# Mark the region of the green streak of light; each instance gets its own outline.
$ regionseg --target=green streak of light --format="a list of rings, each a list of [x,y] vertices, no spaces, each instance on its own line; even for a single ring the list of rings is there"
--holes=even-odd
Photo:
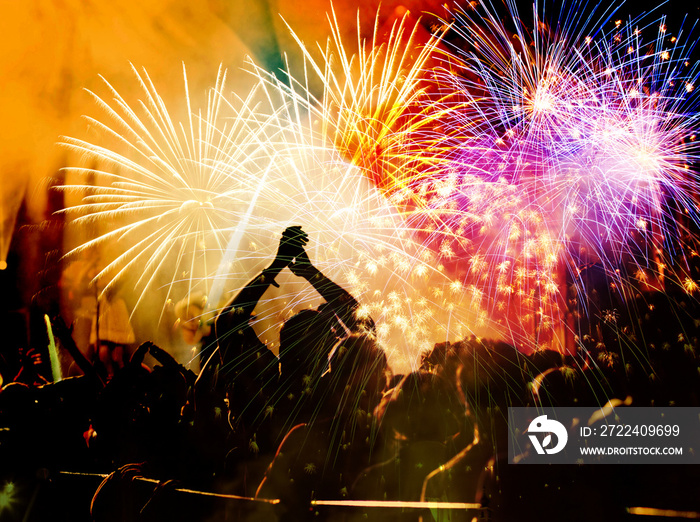
[[[57,382],[62,379],[60,362],[59,361],[58,352],[55,341],[49,316],[45,314],[44,317],[47,328],[49,343],[48,347],[53,378],[53,382]]]

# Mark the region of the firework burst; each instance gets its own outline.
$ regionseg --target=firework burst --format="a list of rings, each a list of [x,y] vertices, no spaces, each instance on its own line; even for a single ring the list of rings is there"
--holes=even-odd
[[[100,230],[73,252],[111,244],[117,252],[97,278],[111,283],[131,273],[141,291],[162,286],[178,298],[198,288],[209,294],[212,310],[221,304],[226,290],[238,289],[272,255],[276,235],[289,224],[302,224],[312,237],[311,259],[361,299],[361,313],[374,316],[380,338],[404,363],[437,340],[479,332],[503,335],[521,347],[564,346],[566,311],[584,290],[582,270],[597,263],[612,277],[623,263],[635,265],[636,280],[653,288],[662,266],[672,265],[668,245],[694,225],[697,207],[693,196],[696,116],[693,111],[696,69],[684,60],[689,51],[658,30],[651,44],[644,43],[636,21],[618,24],[608,33],[601,28],[610,16],[575,23],[571,8],[547,24],[536,10],[532,32],[519,20],[514,5],[508,5],[515,26],[509,32],[490,7],[458,11],[437,37],[421,32],[421,27],[404,17],[384,32],[376,22],[370,41],[358,37],[355,54],[345,49],[334,13],[330,13],[331,39],[314,54],[295,36],[304,57],[304,75],[299,79],[289,72],[286,82],[251,64],[257,86],[245,98],[225,95],[222,72],[203,112],[193,112],[187,95],[184,124],[175,124],[146,74],[136,75],[146,100],[134,109],[112,89],[111,103],[95,96],[111,123],[90,120],[107,138],[107,145],[66,138],[65,144],[101,166],[69,169],[70,174],[93,177],[94,182],[66,186],[87,195],[81,204],[67,210],[77,225],[90,223]],[[287,293],[274,295],[283,303],[259,314],[265,331],[296,308],[313,304],[313,294],[291,284]],[[678,283],[691,294],[694,281],[684,272]],[[688,217],[673,225],[679,212]]]
[[[357,27],[357,40],[346,46],[333,9],[328,17],[331,35],[325,46],[318,44],[315,54],[292,30],[293,36],[303,54],[305,75],[303,83],[291,78],[290,85],[295,94],[311,101],[320,125],[320,137],[348,162],[357,167],[381,189],[393,197],[394,203],[402,203],[400,191],[417,178],[431,164],[442,159],[441,155],[426,150],[427,140],[434,146],[440,145],[434,139],[435,129],[444,113],[432,107],[436,100],[435,85],[428,72],[434,67],[444,31],[431,36],[408,12],[400,16],[392,23],[382,26],[377,13],[370,39],[363,38],[359,20]],[[309,81],[321,85],[321,95],[311,100]]]
[[[365,169],[354,165],[314,123],[328,114],[300,84],[283,84],[251,63],[251,70],[258,83],[245,98],[224,95],[225,72],[221,71],[215,87],[209,91],[206,110],[193,112],[186,88],[184,124],[173,118],[145,72],[134,74],[146,101],[132,106],[108,84],[113,101],[94,95],[106,118],[88,121],[101,132],[96,142],[65,137],[65,146],[83,155],[92,166],[66,168],[67,174],[79,180],[61,189],[83,196],[78,204],[64,210],[77,229],[90,236],[67,255],[72,258],[83,252],[101,251],[104,260],[95,280],[106,291],[124,281],[136,290],[131,306],[162,309],[166,299],[177,301],[197,291],[209,296],[209,312],[215,312],[231,292],[240,288],[272,257],[279,232],[290,224],[301,223],[314,240],[308,251],[319,268],[345,285],[365,302],[362,313],[371,314],[381,323],[379,331],[396,365],[406,367],[420,349],[428,348],[439,327],[430,310],[432,303],[419,295],[430,272],[436,272],[422,246],[410,238],[395,207],[370,181]],[[276,325],[295,310],[317,304],[315,292],[282,277],[283,289],[257,308],[261,337],[274,347]]]
[[[89,249],[108,249],[119,254],[110,256],[95,279],[106,291],[128,275],[140,294],[136,305],[153,288],[167,287],[168,298],[176,285],[185,284],[187,292],[200,290],[227,241],[229,227],[241,218],[250,202],[248,195],[253,179],[263,175],[272,157],[267,148],[274,130],[259,119],[253,98],[231,102],[223,97],[226,73],[220,69],[215,88],[209,91],[206,109],[192,112],[185,73],[184,77],[186,113],[184,122],[174,120],[146,72],[140,73],[133,69],[143,100],[132,106],[105,80],[111,99],[91,93],[107,118],[88,118],[88,123],[100,133],[96,143],[65,137],[62,143],[97,167],[70,167],[65,169],[68,175],[78,176],[79,183],[62,186],[63,191],[85,194],[80,204],[65,210],[75,226],[91,224],[98,229],[94,235],[67,255],[72,256]],[[222,106],[234,113],[235,117],[223,118]]]
[[[453,256],[448,252],[434,251],[424,238],[426,230],[439,230],[438,237],[461,241],[462,236],[445,225],[443,213],[430,205],[427,183],[440,184],[442,192],[450,191],[449,183],[434,174],[451,161],[447,150],[440,150],[445,144],[439,138],[443,118],[456,107],[441,102],[441,94],[431,70],[437,65],[444,26],[437,35],[431,35],[406,14],[382,28],[377,18],[369,39],[362,39],[360,25],[354,53],[344,45],[335,15],[332,11],[329,17],[331,36],[325,46],[319,45],[316,54],[292,33],[304,56],[304,76],[299,80],[290,72],[285,84],[260,68],[254,71],[277,96],[296,108],[294,135],[288,138],[288,143],[315,143],[314,152],[323,151],[324,159],[314,158],[312,164],[352,166],[352,184],[344,184],[362,200],[364,196],[356,191],[358,174],[372,183],[382,193],[381,206],[391,208],[392,221],[385,221],[381,242],[373,241],[377,230],[353,252],[348,252],[346,260],[361,259],[342,275],[364,303],[362,310],[377,319],[379,337],[391,351],[415,355],[418,351],[431,347],[435,340],[487,332],[489,322],[480,301],[480,290],[472,285],[467,294],[445,265]],[[313,96],[313,85],[320,85],[320,95]],[[313,139],[299,138],[299,129],[306,136],[314,135]],[[375,227],[381,221],[372,218]]]
[[[543,5],[535,5],[531,31],[522,21],[514,3],[506,3],[508,24],[504,24],[493,7],[482,3],[454,13],[442,68],[430,72],[437,84],[433,110],[440,115],[440,133],[424,148],[446,157],[422,163],[438,167],[423,169],[420,176],[397,187],[424,202],[406,217],[442,258],[451,259],[457,278],[489,315],[495,314],[517,344],[564,346],[566,332],[542,333],[564,323],[570,285],[576,293],[584,291],[580,275],[585,266],[600,265],[619,289],[625,273],[643,271],[660,280],[663,268],[675,263],[685,278],[680,240],[697,224],[696,177],[692,165],[698,154],[695,138],[697,123],[694,92],[698,69],[687,60],[691,50],[667,33],[663,19],[644,28],[640,20],[610,22],[614,8],[582,19],[573,15],[585,6],[573,3],[545,16]],[[648,32],[654,33],[650,43],[642,38]]]

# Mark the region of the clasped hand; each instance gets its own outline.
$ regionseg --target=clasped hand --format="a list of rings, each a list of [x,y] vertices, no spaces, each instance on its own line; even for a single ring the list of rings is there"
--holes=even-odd
[[[309,241],[308,236],[299,225],[286,228],[282,235],[275,260],[275,263],[280,266],[288,267],[296,276],[308,278],[315,274],[316,270],[311,263],[304,247]]]

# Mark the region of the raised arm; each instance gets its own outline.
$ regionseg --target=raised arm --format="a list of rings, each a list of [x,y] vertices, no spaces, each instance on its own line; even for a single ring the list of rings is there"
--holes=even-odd
[[[303,248],[296,255],[293,263],[289,265],[290,270],[296,275],[305,279],[310,283],[328,304],[330,308],[341,320],[350,331],[365,331],[374,334],[374,322],[369,316],[361,318],[356,315],[360,305],[351,294],[327,277],[311,263],[306,252]]]
[[[303,251],[303,247],[308,241],[308,236],[298,225],[285,230],[280,241],[277,253],[272,263],[245,286],[219,313],[215,321],[215,331],[224,365],[235,360],[245,347],[243,343],[255,342],[257,338],[249,325],[249,321],[257,304],[270,285],[278,286],[274,278],[286,267],[290,264],[299,251]],[[258,340],[260,347],[265,346]]]

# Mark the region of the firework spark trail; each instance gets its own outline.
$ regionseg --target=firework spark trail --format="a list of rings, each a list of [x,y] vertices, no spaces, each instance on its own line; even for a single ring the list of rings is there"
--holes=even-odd
[[[335,47],[322,52],[321,63],[317,63],[299,40],[310,68],[320,78],[324,88],[320,104],[324,138],[386,193],[392,203],[405,214],[405,230],[427,235],[442,244],[435,256],[431,250],[430,242],[420,238],[420,256],[439,269],[427,275],[438,275],[437,281],[424,290],[447,314],[439,313],[440,319],[448,325],[453,311],[466,322],[485,323],[485,314],[480,304],[482,291],[475,285],[470,285],[471,298],[463,299],[461,282],[443,275],[443,262],[456,256],[449,245],[450,241],[462,242],[466,235],[464,230],[450,228],[450,224],[456,220],[487,221],[482,208],[473,208],[470,212],[458,207],[446,216],[447,205],[437,205],[431,199],[434,194],[446,201],[454,189],[455,181],[434,175],[445,166],[444,154],[435,154],[441,142],[434,137],[442,125],[441,119],[459,108],[451,105],[436,109],[439,101],[426,85],[432,85],[426,78],[427,63],[432,58],[441,39],[434,37],[427,42],[415,62],[407,60],[406,51],[417,37],[415,31],[404,35],[404,20],[393,28],[386,44],[377,46],[377,26],[373,34],[371,51],[365,52],[366,44],[358,37],[359,55],[348,57],[336,29],[333,40]],[[336,73],[331,65],[340,61],[340,74]],[[479,263],[472,263],[472,271],[480,272]],[[399,313],[395,319],[400,323],[407,318]],[[397,294],[391,292],[390,301],[397,302]],[[395,56],[402,56],[397,65],[392,61]],[[418,269],[425,273],[425,265],[419,264]],[[381,69],[381,75],[374,75],[377,67]],[[409,318],[420,321],[421,315]]]
[[[363,304],[359,313],[372,315],[378,323],[380,337],[394,357],[394,363],[405,368],[419,350],[429,347],[436,333],[439,320],[431,321],[429,315],[430,302],[421,295],[430,287],[423,280],[425,272],[434,271],[420,255],[424,247],[411,239],[396,210],[372,185],[362,170],[348,163],[328,142],[323,135],[315,132],[311,120],[317,117],[317,106],[303,106],[305,114],[290,114],[288,120],[296,123],[287,129],[290,135],[284,137],[287,173],[279,179],[270,181],[269,189],[285,194],[285,205],[276,206],[273,214],[278,221],[286,214],[288,223],[303,223],[311,238],[310,255],[323,271],[344,284]],[[313,302],[314,292],[302,289],[298,297],[288,297],[297,307],[306,302]],[[270,88],[279,93],[283,86],[270,83]],[[259,208],[258,217],[268,213]],[[307,145],[299,148],[300,143]]]
[[[414,207],[407,218],[443,258],[467,258],[469,267],[457,277],[463,288],[482,298],[489,314],[500,311],[504,327],[517,344],[546,345],[554,340],[537,338],[537,333],[563,321],[568,278],[577,286],[578,270],[582,265],[599,262],[613,279],[620,265],[628,262],[649,273],[655,269],[654,252],[664,246],[683,251],[678,245],[684,224],[670,226],[679,210],[697,225],[697,206],[694,196],[697,177],[689,166],[698,155],[693,133],[698,119],[693,95],[698,69],[686,62],[690,49],[668,38],[663,20],[646,31],[657,31],[650,45],[643,41],[638,20],[616,22],[613,32],[602,27],[614,12],[614,8],[578,21],[574,14],[585,7],[575,3],[544,19],[543,6],[535,5],[533,30],[526,29],[513,2],[505,4],[513,24],[511,31],[501,22],[493,7],[483,4],[456,12],[443,69],[432,73],[436,77],[443,136],[435,136],[437,154],[447,153],[448,159],[430,161],[437,169],[424,169],[413,181],[395,186],[425,200],[423,205]],[[670,254],[663,252],[659,265],[671,263]]]
[[[441,35],[423,35],[420,31],[421,25],[405,14],[394,22],[386,33],[380,32],[380,22],[377,16],[369,42],[362,37],[359,22],[357,28],[356,52],[351,53],[343,41],[335,13],[332,9],[329,18],[331,36],[324,48],[318,43],[319,59],[291,29],[292,35],[303,53],[306,76],[304,83],[290,78],[290,94],[313,103],[322,127],[320,132],[322,140],[328,143],[345,159],[359,168],[382,189],[394,193],[420,174],[425,165],[442,158],[438,155],[425,153],[426,141],[421,137],[425,133],[432,138],[434,126],[439,124],[442,113],[429,107],[436,99],[430,91],[433,84],[425,74],[431,68],[441,41]],[[322,84],[322,95],[315,101],[309,94],[309,74]]]
[[[696,225],[695,172],[685,167],[697,157],[696,145],[689,138],[698,121],[692,107],[697,68],[684,68],[683,47],[666,51],[660,36],[649,49],[629,24],[606,34],[591,17],[580,26],[568,10],[554,33],[537,23],[532,34],[516,21],[517,45],[499,19],[487,11],[456,13],[447,53],[441,36],[431,38],[411,57],[420,35],[403,19],[393,26],[383,44],[376,24],[370,43],[359,38],[355,55],[345,49],[334,14],[329,17],[333,35],[318,59],[296,38],[305,56],[305,77],[282,81],[251,63],[250,71],[259,83],[245,98],[228,100],[221,72],[204,113],[193,111],[186,91],[186,122],[175,124],[146,74],[136,74],[147,101],[134,109],[112,89],[112,103],[96,97],[112,124],[91,120],[108,138],[106,145],[66,138],[69,148],[87,155],[99,167],[68,169],[78,175],[97,175],[97,186],[69,185],[66,189],[88,194],[81,205],[65,210],[76,225],[99,224],[98,234],[73,252],[105,247],[121,250],[100,274],[110,287],[122,278],[134,279],[138,288],[137,305],[161,306],[166,298],[180,299],[203,287],[214,312],[224,288],[234,293],[273,257],[279,233],[287,226],[301,224],[310,237],[309,254],[315,265],[358,297],[361,314],[372,315],[395,372],[415,369],[418,354],[438,341],[463,338],[476,331],[496,333],[520,348],[561,347],[567,300],[587,290],[580,272],[584,263],[601,263],[610,278],[623,282],[614,269],[631,260],[641,272],[653,272],[654,255],[647,254],[678,239],[686,224],[668,227],[679,206]],[[317,305],[316,293],[284,272],[256,309],[256,328],[262,341],[274,348],[280,321],[300,308]],[[490,349],[465,354],[479,369],[466,393],[469,403],[497,404],[500,387],[517,393],[522,363],[517,354],[510,372],[488,374],[503,361],[487,362]],[[600,367],[586,373],[563,367],[585,382],[601,402],[609,390]],[[679,283],[690,293],[697,291],[697,283],[686,275]],[[149,289],[167,288],[154,302]],[[317,79],[323,87],[319,97],[312,94]],[[671,255],[663,252],[658,262],[670,263]]]
[[[454,249],[452,244],[472,243],[468,228],[484,228],[495,208],[483,204],[485,192],[482,179],[474,178],[474,200],[480,204],[469,209],[457,205],[454,196],[458,176],[442,175],[453,161],[450,151],[455,147],[438,137],[452,113],[461,109],[459,105],[445,103],[429,71],[434,67],[435,55],[441,40],[439,36],[430,37],[416,58],[409,59],[408,54],[418,37],[416,28],[406,32],[406,17],[393,26],[386,42],[378,46],[378,32],[376,23],[370,46],[358,36],[358,53],[350,56],[343,46],[335,20],[331,16],[332,43],[321,49],[321,60],[316,60],[299,39],[309,69],[322,81],[323,92],[320,98],[319,120],[323,122],[322,138],[356,166],[383,191],[405,218],[402,227],[419,241],[419,256],[438,269],[427,275],[438,276],[422,292],[432,296],[433,304],[446,312],[437,314],[449,326],[454,311],[461,323],[485,324],[488,310],[483,305],[483,281],[469,285],[445,275],[445,264],[453,263],[461,249]],[[309,100],[308,81],[299,85],[290,80],[290,94]],[[477,255],[472,259],[471,273],[484,272]],[[530,249],[540,248],[547,242],[540,239],[539,244],[531,244]],[[445,97],[449,102],[455,98],[450,92]],[[425,272],[424,264],[418,264],[418,270]],[[398,314],[398,324],[407,318]],[[484,244],[478,244],[478,250],[484,252]],[[396,302],[396,293],[391,293],[392,301]],[[519,205],[516,198],[509,206]],[[332,66],[339,62],[339,72]],[[532,291],[528,289],[528,300]]]
[[[417,26],[401,18],[383,39],[376,23],[369,43],[358,36],[356,54],[345,49],[334,13],[330,14],[331,38],[316,57],[295,35],[304,56],[304,76],[283,82],[252,64],[250,70],[260,82],[246,98],[228,102],[221,75],[204,115],[193,112],[186,92],[187,122],[175,126],[149,78],[137,75],[146,97],[140,115],[115,92],[112,105],[97,98],[116,128],[91,120],[122,148],[66,138],[67,145],[99,162],[100,169],[74,168],[73,172],[103,176],[111,182],[91,189],[83,204],[69,210],[78,224],[96,222],[108,230],[78,247],[75,252],[113,242],[127,247],[99,275],[109,281],[137,271],[142,290],[163,284],[172,295],[212,284],[237,289],[273,255],[277,234],[289,224],[302,224],[313,239],[310,254],[323,271],[347,286],[362,301],[361,313],[376,317],[380,338],[405,361],[438,340],[461,337],[487,325],[518,345],[545,346],[553,342],[552,333],[537,338],[561,321],[568,277],[578,283],[583,247],[610,272],[635,248],[633,235],[653,231],[637,241],[637,248],[657,249],[659,237],[669,236],[670,195],[696,215],[691,189],[696,181],[684,166],[696,156],[695,144],[686,139],[698,120],[690,110],[696,68],[682,68],[683,46],[665,52],[662,37],[648,56],[633,23],[606,34],[592,17],[579,24],[568,10],[554,33],[537,23],[532,34],[516,21],[517,44],[494,13],[457,12],[446,52],[442,34],[421,39]],[[271,293],[259,315],[267,342],[274,338],[271,326],[295,308],[313,303],[314,293],[292,285],[283,293]],[[241,234],[234,259],[221,260],[234,230]],[[323,89],[318,97],[309,86],[320,80]],[[67,189],[85,191],[80,183]]]
[[[248,209],[235,229],[232,236],[229,241],[214,278],[210,294],[207,299],[214,303],[219,303],[224,289],[223,278],[228,266],[232,264],[238,253],[243,236],[249,224],[251,216],[256,204],[261,191],[266,181],[268,170],[266,170],[259,182],[258,188],[253,195],[249,205]]]
[[[225,80],[225,72],[220,70],[216,87],[210,93],[205,114],[192,114],[185,75],[186,100],[188,121],[175,123],[146,73],[140,74],[134,69],[134,73],[146,101],[133,108],[107,83],[113,98],[111,103],[94,94],[96,101],[114,123],[109,124],[90,117],[89,122],[102,132],[100,145],[73,138],[64,138],[65,145],[99,165],[97,169],[72,167],[64,170],[83,176],[90,175],[104,178],[103,184],[93,187],[80,184],[63,186],[65,191],[90,192],[80,205],[65,210],[78,226],[93,222],[109,227],[108,231],[89,240],[68,255],[117,242],[124,250],[103,268],[96,279],[105,281],[105,291],[130,272],[142,271],[134,285],[142,291],[137,304],[150,288],[162,283],[159,276],[168,271],[168,295],[183,273],[192,274],[185,278],[189,291],[196,287],[199,279],[208,274],[206,254],[221,250],[226,241],[226,229],[246,200],[236,197],[241,181],[236,179],[235,173],[244,171],[256,174],[265,158],[266,128],[256,124],[253,99],[244,100],[237,119],[216,128],[223,100],[221,93]]]
[[[370,41],[364,40],[358,25],[357,52],[351,53],[344,45],[335,16],[330,12],[331,37],[325,47],[318,45],[320,59],[294,35],[304,55],[304,77],[300,80],[290,75],[286,85],[259,68],[254,70],[278,95],[291,100],[290,105],[303,107],[310,112],[304,115],[304,123],[294,116],[289,119],[297,122],[295,133],[300,129],[317,131],[317,149],[331,155],[333,164],[350,164],[375,184],[404,219],[391,224],[395,238],[376,247],[369,241],[359,249],[363,266],[346,274],[354,292],[362,295],[363,313],[370,313],[379,319],[379,333],[383,340],[401,337],[413,353],[431,346],[435,340],[468,335],[478,328],[485,332],[486,315],[457,295],[456,282],[447,275],[440,259],[416,233],[424,231],[424,224],[406,218],[419,208],[423,217],[431,213],[423,194],[414,194],[409,189],[428,172],[434,172],[446,155],[434,153],[440,142],[434,138],[444,113],[454,110],[453,106],[437,106],[433,80],[425,73],[431,69],[441,36],[420,35],[420,25],[406,17],[401,18],[382,36],[376,19]],[[315,98],[309,85],[321,83],[321,94]],[[433,219],[441,223],[442,215],[434,212]],[[384,283],[377,282],[377,273],[384,276]],[[292,137],[288,142],[309,140]],[[394,245],[397,237],[402,245],[398,248]],[[355,191],[353,184],[346,183],[348,188]],[[329,160],[313,160],[318,164]]]
[[[364,136],[389,135],[380,119],[398,102],[373,98],[375,78],[393,97],[392,84],[384,75],[373,76],[377,67],[394,68],[393,61],[377,63],[379,53],[367,53],[362,86],[354,88],[352,109],[318,104],[303,83],[283,83],[251,64],[251,69],[260,81],[246,98],[229,101],[224,92],[225,73],[221,70],[215,88],[210,91],[205,113],[193,111],[186,86],[186,122],[176,124],[146,73],[134,73],[147,102],[132,106],[107,84],[114,101],[110,102],[94,95],[110,124],[94,118],[88,120],[103,133],[96,143],[67,137],[64,144],[96,164],[94,168],[70,167],[67,172],[87,182],[68,184],[62,190],[86,194],[80,204],[64,210],[77,227],[99,227],[94,235],[69,253],[69,257],[90,250],[106,250],[108,261],[95,279],[107,290],[125,279],[135,286],[134,311],[144,306],[161,307],[166,298],[177,300],[193,292],[239,288],[273,256],[279,231],[291,224],[302,223],[313,239],[309,255],[322,270],[348,287],[363,301],[362,314],[372,314],[379,323],[379,333],[399,368],[415,363],[415,354],[446,334],[437,332],[444,320],[432,317],[432,300],[422,295],[432,288],[431,273],[448,282],[431,264],[431,258],[421,244],[411,240],[394,205],[370,183],[366,171],[372,165],[350,160],[347,149],[334,147],[342,133],[337,120],[328,121],[329,114],[343,114],[342,125],[352,120],[352,127]],[[272,345],[276,335],[273,326],[293,310],[315,303],[316,293],[298,284],[288,284],[281,293],[272,292],[257,310],[262,339]],[[357,118],[357,99],[364,97],[363,106],[388,104],[372,117]],[[334,79],[337,88],[350,91],[354,78],[348,69],[342,80]],[[398,101],[407,102],[415,88],[410,86]],[[208,299],[212,312],[223,303]],[[464,335],[464,322],[454,321],[463,329],[454,335]],[[370,129],[361,127],[369,121]]]

